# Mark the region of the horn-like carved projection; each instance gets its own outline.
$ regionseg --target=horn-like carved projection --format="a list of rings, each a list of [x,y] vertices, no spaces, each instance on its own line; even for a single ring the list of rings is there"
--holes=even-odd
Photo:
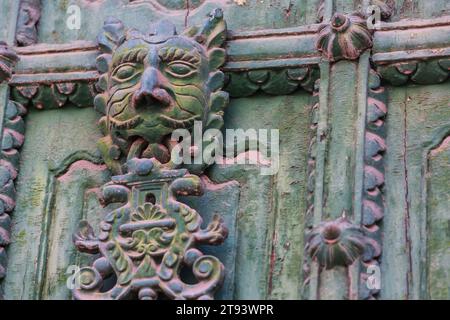
[[[15,64],[18,62],[19,58],[15,52],[11,49],[9,48],[5,42],[1,41],[0,42],[0,83],[1,83],[10,79],[12,75],[12,70]]]

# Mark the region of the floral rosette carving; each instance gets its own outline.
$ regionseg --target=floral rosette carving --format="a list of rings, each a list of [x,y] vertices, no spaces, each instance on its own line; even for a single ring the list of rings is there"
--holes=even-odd
[[[368,244],[366,237],[360,227],[351,223],[347,218],[343,217],[336,220],[323,222],[313,229],[308,236],[307,245],[307,251],[313,260],[318,262],[318,264],[326,269],[331,269],[337,266],[349,266],[357,259],[362,256]]]
[[[79,230],[73,237],[74,242],[79,251],[102,255],[89,267],[82,268],[79,272],[79,287],[73,290],[74,299],[129,299],[138,298],[144,300],[165,297],[171,299],[212,299],[223,281],[224,267],[216,257],[202,254],[196,247],[201,244],[214,245],[222,243],[229,233],[220,217],[216,216],[204,230],[201,226],[203,222],[199,212],[176,200],[179,195],[198,196],[202,194],[202,185],[199,177],[188,173],[185,169],[175,170],[167,170],[155,159],[136,159],[128,160],[129,174],[113,177],[113,181],[103,187],[103,200],[105,204],[126,202],[124,205],[106,215],[100,225],[101,232],[97,237],[86,221],[81,221]],[[197,283],[185,282],[180,274],[183,267],[191,267]],[[105,284],[115,279],[114,285],[105,291]]]
[[[372,32],[368,29],[366,20],[358,12],[350,15],[344,15],[336,12],[328,24],[324,24],[320,27],[318,37],[316,43],[316,47],[329,61],[334,62],[344,59],[351,60],[355,60],[367,49],[371,47],[373,43],[372,38]]]

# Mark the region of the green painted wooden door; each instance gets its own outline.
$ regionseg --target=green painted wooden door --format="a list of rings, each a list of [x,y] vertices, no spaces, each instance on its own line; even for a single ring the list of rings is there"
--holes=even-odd
[[[2,153],[0,165],[0,277],[3,299],[141,298],[173,297],[233,299],[450,299],[450,81],[450,3],[445,0],[279,0],[209,0],[187,1],[145,0],[21,0],[0,2],[0,56],[0,106]],[[197,116],[204,124],[225,134],[234,129],[249,140],[226,161],[197,166],[173,166],[164,160],[171,149],[163,123],[194,132],[191,123],[176,118],[186,114]],[[138,126],[156,117],[139,110],[140,93],[149,85],[152,105],[169,102],[156,129]],[[150,233],[141,238],[134,234],[144,247],[135,248],[126,239],[138,225],[147,230],[161,226],[165,238],[158,243],[161,255],[145,252],[157,238]],[[187,236],[181,233],[185,222],[181,209],[200,219]],[[106,202],[110,185],[116,193],[129,192],[128,200]],[[127,113],[140,116],[140,123],[128,121]],[[78,268],[90,266],[80,280]],[[202,290],[191,283],[196,276]],[[267,167],[276,168],[269,174],[262,174]],[[183,268],[194,267],[194,277]]]

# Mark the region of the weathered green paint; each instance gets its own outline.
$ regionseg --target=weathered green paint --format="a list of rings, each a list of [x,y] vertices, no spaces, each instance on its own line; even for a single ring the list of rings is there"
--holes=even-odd
[[[22,149],[21,158],[21,169],[17,183],[18,196],[16,213],[12,233],[12,244],[9,248],[9,258],[7,279],[4,283],[5,296],[9,299],[32,299],[44,297],[58,297],[58,295],[45,288],[45,294],[40,292],[45,287],[52,287],[56,285],[53,279],[59,277],[66,271],[67,265],[74,264],[74,250],[71,243],[71,231],[77,226],[70,224],[83,216],[84,207],[83,202],[85,190],[102,185],[102,177],[96,173],[98,166],[92,163],[92,159],[100,159],[95,146],[96,140],[100,136],[95,124],[97,116],[92,109],[84,109],[68,108],[67,112],[62,113],[57,110],[41,112],[36,111],[28,113],[26,130],[29,135]],[[53,172],[58,169],[64,172],[72,165],[68,159],[74,162],[83,158],[92,164],[93,172],[81,170],[74,178],[73,184],[60,183]],[[67,256],[62,261],[57,258],[63,256]],[[60,297],[69,297],[66,292]],[[59,210],[56,216],[56,206]]]
[[[9,88],[0,83],[0,114],[4,113],[9,93],[31,111],[26,117],[26,140],[21,152],[20,174],[17,183],[17,207],[13,215],[12,242],[8,249],[8,272],[3,284],[6,299],[70,299],[71,295],[66,286],[68,264],[89,265],[93,260],[85,254],[77,254],[70,238],[80,219],[87,219],[96,229],[102,217],[111,207],[101,208],[98,199],[99,187],[110,179],[110,172],[104,165],[96,148],[96,140],[101,136],[96,126],[98,115],[93,109],[94,83],[97,79],[95,60],[99,53],[93,42],[106,17],[115,16],[129,26],[145,31],[150,23],[166,17],[181,30],[187,25],[199,25],[211,8],[223,7],[229,30],[226,48],[228,59],[222,69],[226,73],[225,86],[232,98],[225,112],[223,128],[280,129],[280,170],[276,176],[260,176],[259,166],[239,165],[213,165],[205,171],[210,188],[202,198],[182,199],[209,220],[218,210],[231,227],[229,238],[222,246],[202,249],[220,258],[226,267],[225,284],[216,297],[243,299],[355,299],[362,296],[360,276],[367,266],[359,261],[349,266],[337,266],[327,271],[307,256],[305,233],[324,222],[337,219],[345,212],[352,224],[363,224],[366,181],[367,131],[370,98],[384,88],[387,92],[386,145],[377,158],[385,169],[385,182],[375,186],[384,200],[384,219],[372,225],[382,231],[382,256],[367,262],[381,264],[381,299],[449,298],[449,203],[448,182],[450,178],[448,137],[450,132],[449,91],[449,2],[444,0],[395,0],[395,9],[384,18],[383,29],[374,31],[372,51],[353,52],[342,61],[333,63],[333,50],[319,52],[315,46],[320,27],[314,24],[320,16],[327,24],[335,13],[349,14],[382,0],[341,0],[253,1],[189,1],[190,11],[185,10],[186,2],[157,0],[166,8],[156,9],[150,1],[47,1],[43,0],[37,42],[53,44],[16,48],[21,58]],[[0,39],[13,43],[18,2],[1,0],[0,11],[11,13],[8,19],[0,19]],[[66,29],[67,9],[72,3],[81,6],[81,30]],[[383,78],[382,85],[371,86],[368,72],[373,66]],[[312,126],[309,112],[318,99],[316,127]],[[314,148],[310,149],[311,137],[315,136]],[[308,207],[308,197],[312,197],[313,208]],[[367,40],[362,50],[372,44]],[[307,212],[313,212],[309,223]],[[376,292],[366,296],[376,297]]]
[[[238,228],[236,298],[244,299],[257,298],[290,299],[299,299],[303,276],[299,267],[303,254],[303,236],[306,189],[306,166],[308,138],[309,115],[312,99],[303,93],[284,97],[271,97],[263,94],[251,97],[232,100],[225,116],[226,128],[280,129],[280,168],[277,176],[259,176],[258,170],[249,168],[242,173],[250,170],[254,172],[250,179],[243,177],[237,180],[243,183],[241,187],[241,205],[237,228]],[[296,208],[294,214],[292,207]]]
[[[442,146],[442,152],[432,156],[432,150],[438,148],[447,136],[450,129],[448,83],[441,85],[399,88],[389,88],[389,111],[387,119],[387,144],[389,149],[386,155],[386,190],[390,190],[386,196],[386,209],[384,221],[384,247],[389,249],[383,251],[382,264],[382,297],[389,299],[415,299],[433,297],[429,290],[433,288],[427,284],[427,276],[433,278],[427,266],[433,258],[433,248],[445,246],[446,237],[437,228],[436,221],[448,221],[449,215],[441,211],[440,206],[445,206],[448,189],[448,181],[437,179],[436,177],[446,177],[449,164],[444,162],[446,149]],[[441,251],[433,259],[444,259],[446,253]],[[443,268],[438,265],[446,260],[433,261],[433,268]],[[441,194],[445,188],[447,194]],[[435,203],[439,196],[439,204]],[[444,228],[445,222],[439,228]]]
[[[434,0],[429,0],[425,1],[419,0],[399,0],[395,2],[395,13],[392,18],[393,21],[398,21],[402,19],[427,18],[427,19],[439,17],[443,15],[450,15],[450,4],[448,1]]]
[[[426,210],[427,218],[426,225],[427,239],[426,248],[427,252],[426,273],[427,273],[426,286],[427,298],[445,300],[450,299],[450,288],[449,283],[450,277],[448,265],[450,258],[450,251],[449,216],[448,209],[450,205],[450,196],[448,190],[448,181],[450,181],[450,167],[449,169],[450,157],[449,139],[447,136],[436,148],[432,150],[428,156],[428,172],[430,176],[427,179],[427,206]]]
[[[157,1],[164,7],[161,11],[155,9],[153,4],[140,1],[136,3],[120,0],[110,0],[106,2],[100,1],[92,3],[81,0],[65,1],[43,1],[42,15],[46,17],[40,24],[39,42],[50,43],[63,43],[75,40],[93,40],[101,28],[104,20],[109,16],[114,16],[130,26],[138,29],[149,21],[156,21],[162,18],[169,18],[181,31],[187,21],[190,25],[201,24],[207,14],[213,9],[219,7],[223,8],[225,12],[225,19],[228,23],[230,30],[238,31],[243,30],[247,31],[252,30],[276,28],[284,28],[315,23],[317,9],[321,0],[283,0],[275,2],[271,1],[245,0],[243,5],[238,5],[237,1],[209,0],[201,1],[205,4],[194,10],[168,10],[164,8],[167,0]],[[72,4],[78,5],[81,9],[82,17],[80,30],[71,30],[64,27],[68,18],[67,9]]]

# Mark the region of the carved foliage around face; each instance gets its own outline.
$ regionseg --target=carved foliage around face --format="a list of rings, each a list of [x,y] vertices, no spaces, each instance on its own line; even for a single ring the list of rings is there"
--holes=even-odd
[[[195,121],[202,121],[204,129],[214,128],[219,130],[223,124],[223,111],[228,102],[228,94],[221,90],[224,84],[224,74],[218,69],[225,63],[225,50],[221,47],[225,41],[226,29],[221,10],[215,9],[202,28],[192,27],[179,36],[173,25],[167,21],[161,21],[145,32],[125,28],[119,20],[110,17],[105,23],[104,30],[98,37],[99,48],[104,52],[98,59],[98,69],[102,73],[97,86],[102,93],[96,96],[94,103],[97,110],[104,114],[100,121],[100,125],[105,137],[98,143],[106,163],[115,174],[123,173],[122,164],[128,159],[135,157],[142,158],[155,158],[164,163],[169,162],[171,148],[170,135],[176,129],[192,129]]]
[[[0,41],[0,83],[4,81],[8,81],[11,78],[14,65],[16,64],[19,59],[17,55],[13,50],[9,48],[5,42]]]
[[[360,14],[352,14],[347,16],[342,14],[336,13],[332,18],[330,23],[321,26],[316,43],[316,47],[329,61],[334,62],[344,59],[351,60],[355,60],[367,49],[371,47],[373,43],[372,38],[372,32],[368,29],[366,20]]]

